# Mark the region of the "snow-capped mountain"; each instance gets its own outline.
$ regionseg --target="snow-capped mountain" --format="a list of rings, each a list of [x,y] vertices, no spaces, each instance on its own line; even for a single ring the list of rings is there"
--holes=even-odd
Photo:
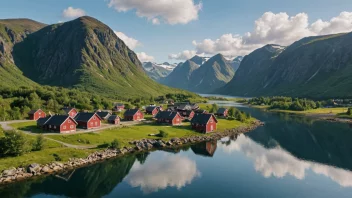
[[[157,81],[161,78],[168,76],[175,68],[177,65],[177,63],[169,64],[171,63],[165,62],[161,64],[150,62],[144,62],[143,65],[143,67],[147,74],[149,76],[153,79]]]

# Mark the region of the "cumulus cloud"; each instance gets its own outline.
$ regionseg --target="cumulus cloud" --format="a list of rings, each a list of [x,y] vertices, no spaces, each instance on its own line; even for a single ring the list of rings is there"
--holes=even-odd
[[[242,56],[248,54],[254,50],[267,44],[289,45],[298,40],[304,37],[339,33],[352,31],[352,12],[341,12],[338,16],[334,17],[328,21],[324,21],[320,19],[310,24],[308,15],[305,13],[299,13],[294,16],[290,16],[286,13],[283,12],[279,13],[265,12],[260,18],[255,21],[253,30],[242,35],[232,34],[225,34],[216,39],[205,39],[202,41],[193,41],[192,43],[195,47],[196,54],[204,53],[210,55],[221,53],[228,57]]]
[[[125,34],[122,32],[114,31],[114,32],[120,39],[124,41],[124,42],[129,48],[133,50],[134,49],[138,46],[142,44],[137,40],[131,37],[129,37]]]
[[[186,24],[194,20],[198,20],[198,14],[202,7],[202,3],[200,1],[197,5],[193,0],[155,0],[151,1],[141,0],[110,0],[108,6],[113,8],[119,12],[126,12],[132,10],[136,12],[137,16],[146,18],[152,21],[153,24],[159,24],[161,19],[164,22],[172,25],[177,24]]]
[[[225,153],[231,153],[235,151],[240,151],[250,158],[254,160],[255,170],[261,173],[266,178],[270,177],[274,177],[281,178],[290,175],[296,178],[301,180],[305,178],[307,170],[311,169],[314,173],[326,176],[343,187],[352,187],[352,172],[347,170],[313,162],[301,160],[297,158],[288,152],[279,147],[271,149],[266,149],[261,145],[255,142],[246,136],[243,135],[238,137],[236,141],[231,142],[231,144],[227,146],[220,144],[218,148],[222,149]]]
[[[144,52],[139,52],[141,53],[137,53],[137,55],[138,59],[142,62],[151,62],[155,60],[156,59],[152,56],[148,55]]]
[[[186,60],[191,58],[196,55],[196,51],[195,51],[186,50],[182,52],[177,54],[169,54],[168,58],[170,59],[181,60]]]
[[[64,8],[62,15],[65,18],[70,19],[77,18],[83,16],[87,15],[86,14],[86,13],[83,9],[77,8],[69,7],[65,9]]]
[[[179,189],[191,183],[194,178],[200,175],[197,169],[196,163],[188,158],[178,155],[165,154],[167,155],[155,157],[150,158],[142,165],[136,162],[133,166],[125,180],[133,187],[140,187],[143,192],[146,193],[156,192],[160,189],[164,189],[168,187],[175,187]]]

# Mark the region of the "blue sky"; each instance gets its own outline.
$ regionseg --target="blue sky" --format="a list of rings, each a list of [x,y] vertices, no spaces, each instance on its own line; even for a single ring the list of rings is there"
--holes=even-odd
[[[298,0],[294,1],[266,0],[249,0],[245,1],[229,0],[177,0],[178,4],[169,3],[168,6],[158,6],[162,0],[149,0],[151,6],[145,6],[146,0],[59,0],[55,1],[41,0],[8,0],[3,2],[0,8],[0,18],[29,18],[49,24],[70,20],[75,17],[63,17],[63,11],[69,7],[83,10],[85,14],[96,18],[110,26],[115,31],[122,32],[129,37],[138,40],[139,44],[133,50],[139,53],[144,52],[150,56],[153,56],[155,61],[160,62],[166,61],[173,62],[178,62],[195,54],[212,55],[216,53],[222,53],[228,57],[233,57],[249,53],[254,49],[270,42],[280,42],[275,44],[287,45],[300,38],[306,36],[334,33],[342,31],[352,31],[352,13],[352,0]],[[261,18],[265,12],[270,12],[262,24],[259,31],[255,32],[255,21]],[[263,36],[263,29],[269,28],[284,26],[284,30],[271,31]],[[190,9],[189,7],[199,9],[192,14],[182,12],[186,9]],[[178,22],[185,15],[189,16],[189,21]],[[297,22],[290,19],[300,13],[306,13],[297,17]],[[318,19],[322,19],[323,22],[311,27]],[[116,6],[108,7],[109,1],[114,1]],[[152,23],[154,17],[161,23],[157,25]],[[285,15],[277,15],[281,12],[286,13],[288,19],[284,21]],[[176,21],[170,22],[170,17],[176,17]],[[304,28],[305,18],[308,22],[308,26]],[[142,14],[137,15],[135,10],[140,10]],[[120,13],[117,9],[125,9],[126,11]],[[245,36],[247,32],[252,32],[251,36]],[[341,17],[340,12],[348,12]],[[330,20],[339,16],[338,20],[332,21]],[[189,50],[188,53],[181,54],[185,50]],[[166,13],[175,12],[172,16]],[[169,56],[175,59],[170,61]],[[253,36],[254,32],[258,36]],[[211,39],[206,41],[203,39]]]

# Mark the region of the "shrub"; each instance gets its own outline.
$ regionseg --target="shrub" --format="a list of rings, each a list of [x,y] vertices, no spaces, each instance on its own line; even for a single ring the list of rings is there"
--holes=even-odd
[[[39,151],[43,149],[44,141],[45,141],[43,135],[39,135],[35,138],[37,139],[33,142],[32,148],[32,151]]]
[[[4,136],[1,141],[1,155],[6,156],[18,156],[24,154],[27,150],[26,146],[26,142],[27,142],[23,134],[24,133],[19,132],[12,130],[14,131],[6,131],[4,132]]]
[[[56,162],[57,161],[62,161],[62,159],[58,154],[54,153],[53,156]]]
[[[162,130],[161,131],[160,129],[159,134],[156,135],[159,137],[165,138],[168,137],[168,133]]]
[[[347,115],[352,115],[352,108],[348,108]]]
[[[119,147],[119,143],[117,139],[115,139],[111,142],[110,147],[110,148],[115,149],[117,149]]]

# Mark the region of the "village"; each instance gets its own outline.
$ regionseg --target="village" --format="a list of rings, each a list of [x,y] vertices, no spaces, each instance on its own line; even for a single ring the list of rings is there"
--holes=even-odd
[[[62,108],[62,114],[57,114],[47,113],[40,109],[31,110],[28,114],[28,119],[36,121],[37,126],[44,133],[74,134],[78,129],[79,131],[96,129],[97,130],[102,127],[102,123],[119,126],[122,122],[143,122],[154,123],[158,125],[181,126],[183,122],[190,122],[191,129],[197,132],[204,133],[212,132],[217,130],[218,118],[228,118],[228,108],[219,108],[216,113],[210,113],[207,111],[199,108],[198,104],[184,103],[172,103],[167,105],[165,110],[162,105],[151,104],[141,109],[137,108],[129,109],[125,109],[125,105],[121,103],[116,103],[112,110],[97,110],[93,112],[80,112],[76,109],[72,107],[66,107]]]

